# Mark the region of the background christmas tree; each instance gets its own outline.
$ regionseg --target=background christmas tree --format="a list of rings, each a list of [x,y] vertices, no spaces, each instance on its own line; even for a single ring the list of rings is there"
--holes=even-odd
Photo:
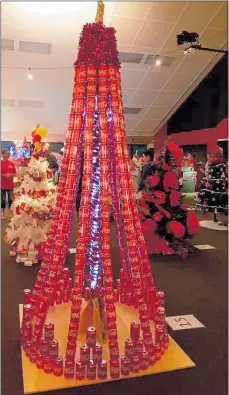
[[[50,221],[54,210],[55,200],[55,187],[52,181],[52,172],[48,168],[48,162],[46,158],[46,151],[38,144],[25,171],[24,178],[21,185],[19,197],[14,202],[12,206],[13,215],[6,232],[5,241],[11,245],[10,255],[17,255],[17,261],[28,264],[37,262],[42,257],[44,244],[46,240],[46,235],[49,231]]]
[[[196,214],[192,211],[188,211],[186,206],[183,202],[183,198],[178,185],[178,178],[182,157],[180,149],[173,142],[168,142],[164,148],[156,156],[152,169],[152,176],[148,177],[145,184],[146,190],[143,194],[140,202],[141,212],[142,227],[147,247],[149,253],[176,254],[186,257],[190,247],[184,243],[184,239],[192,237],[196,233],[198,226],[198,220]]]
[[[214,218],[215,222],[217,220],[216,215],[218,213],[224,216],[228,216],[228,168],[224,158],[222,150],[216,145],[208,146],[207,162],[205,166],[205,173],[203,178],[200,183],[197,201],[197,205],[198,209],[205,213],[211,212],[215,214],[213,218]]]

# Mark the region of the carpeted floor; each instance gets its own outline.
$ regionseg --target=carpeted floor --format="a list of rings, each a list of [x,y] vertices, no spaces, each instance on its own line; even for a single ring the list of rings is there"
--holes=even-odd
[[[177,332],[170,332],[175,340],[196,364],[195,368],[170,373],[148,376],[141,378],[126,380],[99,385],[58,391],[62,395],[72,395],[76,393],[80,395],[112,395],[118,393],[122,395],[136,395],[140,394],[149,395],[227,395],[227,319],[228,309],[227,286],[228,273],[227,266],[227,233],[200,228],[198,235],[193,239],[192,244],[210,244],[217,249],[201,251],[197,250],[185,261],[177,257],[169,257],[157,256],[152,258],[152,272],[158,289],[166,292],[166,308],[168,316],[183,314],[193,314],[205,325],[207,329],[196,329]],[[19,345],[19,329],[18,304],[22,302],[22,292],[24,288],[32,288],[39,269],[38,266],[28,267],[15,263],[15,258],[9,258],[9,249],[3,241],[3,237],[7,222],[2,223],[2,362],[2,395],[23,395],[20,343]],[[112,255],[114,271],[116,277],[119,269],[117,250],[115,240],[112,240]],[[67,255],[67,266],[72,268],[75,255]],[[69,247],[75,247],[75,232],[72,233]]]

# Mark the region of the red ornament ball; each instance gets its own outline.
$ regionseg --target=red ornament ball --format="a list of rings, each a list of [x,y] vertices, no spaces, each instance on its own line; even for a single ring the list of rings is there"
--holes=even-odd
[[[152,218],[155,222],[159,222],[163,217],[163,215],[159,212],[155,212],[157,213],[153,214]]]

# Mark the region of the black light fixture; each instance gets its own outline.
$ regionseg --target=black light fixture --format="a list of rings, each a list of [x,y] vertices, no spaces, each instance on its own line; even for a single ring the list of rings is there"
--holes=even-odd
[[[182,45],[186,43],[187,43],[191,44],[185,49],[184,54],[192,53],[192,49],[197,50],[199,50],[211,52],[222,53],[227,54],[228,52],[229,51],[218,49],[202,47],[200,43],[199,42],[199,34],[195,32],[191,32],[191,33],[186,31],[182,31],[182,33],[177,35],[177,45]]]

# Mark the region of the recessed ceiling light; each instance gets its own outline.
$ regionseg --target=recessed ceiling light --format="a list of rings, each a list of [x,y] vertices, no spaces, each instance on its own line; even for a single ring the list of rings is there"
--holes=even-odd
[[[31,69],[29,69],[28,74],[27,76],[29,80],[33,80],[33,77],[34,79],[32,72],[31,74]]]
[[[158,67],[159,66],[161,65],[161,60],[159,59],[157,59],[155,63]]]

